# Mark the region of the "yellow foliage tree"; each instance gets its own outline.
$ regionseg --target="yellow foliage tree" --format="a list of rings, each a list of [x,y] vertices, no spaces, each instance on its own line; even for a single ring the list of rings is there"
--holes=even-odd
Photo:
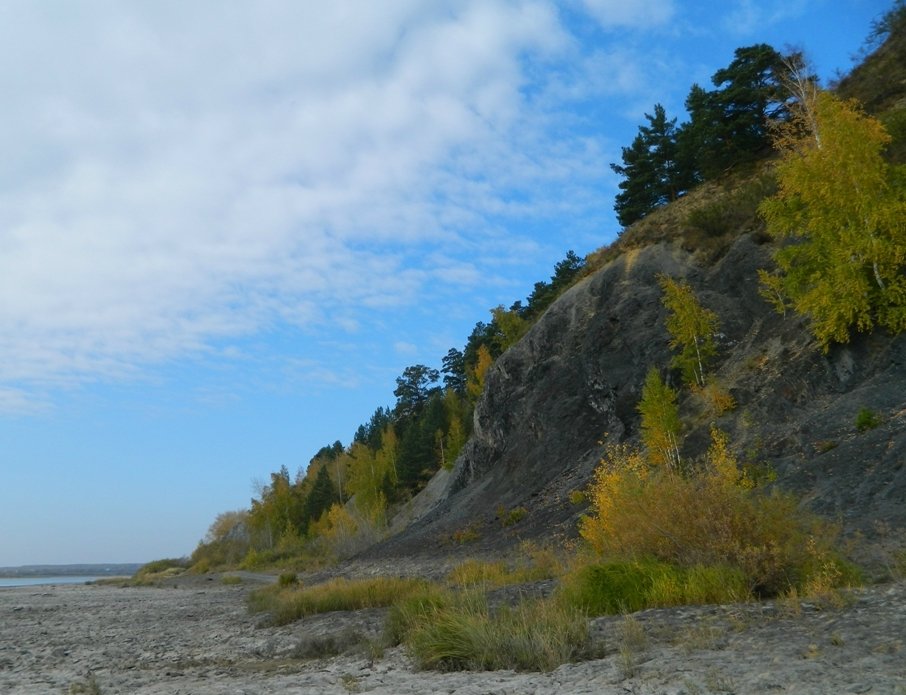
[[[466,390],[472,402],[477,401],[484,389],[485,380],[487,372],[493,363],[493,359],[490,352],[483,343],[478,349],[477,354],[477,360],[474,368],[470,369],[467,377]]]
[[[512,345],[519,341],[529,328],[531,324],[523,318],[514,310],[507,310],[500,304],[499,306],[491,310],[492,317],[499,331],[497,342],[499,348],[501,352],[505,351]]]
[[[785,153],[778,167],[779,193],[761,203],[760,210],[773,237],[791,241],[774,254],[781,276],[761,275],[764,291],[780,309],[779,292],[788,297],[794,309],[809,318],[814,334],[825,353],[832,342],[847,343],[852,329],[868,332],[877,325],[898,333],[906,329],[906,180],[903,167],[890,167],[881,156],[890,138],[879,121],[862,113],[854,102],[842,100],[831,93],[813,90],[800,95],[799,111],[788,128],[781,130],[776,143]]]
[[[643,389],[641,400],[637,408],[641,416],[641,438],[646,450],[648,460],[653,464],[678,469],[680,464],[679,440],[680,426],[676,392],[664,383],[657,368],[649,369]]]
[[[680,353],[673,358],[673,364],[681,369],[686,382],[692,386],[705,387],[705,371],[708,364],[716,354],[714,335],[718,329],[718,320],[715,313],[702,307],[695,294],[687,282],[674,280],[662,274],[658,279],[663,291],[662,302],[669,312],[666,322],[666,327],[672,338],[671,347],[680,349]]]

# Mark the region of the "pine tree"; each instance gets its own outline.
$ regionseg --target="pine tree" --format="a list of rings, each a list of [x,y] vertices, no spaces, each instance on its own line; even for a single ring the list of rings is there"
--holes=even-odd
[[[310,522],[317,521],[321,516],[325,512],[339,499],[328,471],[327,465],[322,465],[318,470],[314,484],[305,501],[304,510],[305,518]]]
[[[625,227],[642,218],[659,206],[674,200],[687,190],[692,182],[685,168],[681,166],[678,157],[676,119],[668,120],[663,106],[657,103],[654,107],[654,114],[644,114],[648,124],[639,127],[639,132],[629,148],[622,148],[622,165],[611,164],[612,170],[625,178],[619,185],[621,191],[616,197],[614,208],[621,224]]]
[[[716,72],[711,79],[717,89],[709,91],[696,84],[691,89],[685,104],[690,116],[689,122],[683,125],[677,137],[679,144],[678,160],[689,161],[694,168],[696,178],[710,179],[720,175],[729,168],[756,158],[771,147],[770,128],[772,122],[785,117],[789,94],[784,85],[788,60],[766,43],[737,49],[730,65]]]

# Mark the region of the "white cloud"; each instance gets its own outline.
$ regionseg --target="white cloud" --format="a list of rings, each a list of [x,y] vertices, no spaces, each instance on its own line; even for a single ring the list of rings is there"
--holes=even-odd
[[[622,27],[647,28],[664,25],[674,17],[675,9],[673,0],[583,0],[586,9],[603,27],[608,29]]]
[[[393,346],[396,353],[403,356],[412,356],[418,354],[419,350],[418,346],[412,343],[401,341],[396,341]]]
[[[770,1],[739,0],[728,5],[730,10],[724,19],[722,23],[726,30],[740,36],[750,35],[762,31],[767,27],[780,22],[803,15],[808,8],[809,0],[774,0]]]
[[[146,365],[209,349],[217,340],[250,334],[277,322],[316,326],[328,315],[342,315],[345,328],[359,326],[357,307],[386,307],[412,302],[432,276],[407,264],[406,255],[426,244],[444,254],[460,253],[502,233],[498,221],[552,211],[559,205],[557,187],[577,174],[560,159],[591,157],[580,145],[550,140],[523,93],[529,62],[553,58],[569,44],[552,8],[541,2],[422,3],[417,1],[304,3],[275,1],[267,3],[80,3],[78,13],[66,3],[8,3],[0,31],[0,89],[7,96],[0,117],[0,369],[0,385],[56,384],[131,375]],[[495,265],[453,258],[432,277],[440,283],[469,283]]]

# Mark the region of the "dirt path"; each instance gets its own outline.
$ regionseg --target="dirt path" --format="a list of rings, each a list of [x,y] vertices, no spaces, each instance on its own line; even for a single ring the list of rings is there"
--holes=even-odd
[[[593,632],[604,646],[604,659],[566,665],[549,674],[501,672],[444,674],[415,671],[402,649],[391,649],[374,659],[366,644],[382,630],[382,610],[329,614],[281,628],[260,628],[243,603],[249,585],[227,586],[214,582],[170,588],[121,588],[109,586],[26,587],[0,590],[0,692],[14,694],[73,693],[132,694],[384,693],[389,694],[453,693],[458,695],[548,693],[672,693],[883,693],[906,695],[906,582],[858,591],[845,607],[821,609],[804,604],[799,613],[771,603],[645,611],[634,616],[636,640],[624,640],[624,618],[604,618],[593,621]]]

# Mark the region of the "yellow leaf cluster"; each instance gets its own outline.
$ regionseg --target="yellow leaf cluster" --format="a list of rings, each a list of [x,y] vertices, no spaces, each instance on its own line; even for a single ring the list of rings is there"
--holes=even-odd
[[[818,92],[801,108],[803,114],[777,142],[786,151],[777,169],[779,192],[759,206],[772,236],[793,241],[776,252],[775,258],[783,276],[780,285],[765,274],[761,275],[763,290],[771,298],[782,293],[789,297],[796,311],[810,318],[813,332],[825,352],[833,342],[848,342],[851,330],[869,331],[878,324],[895,332],[906,330],[906,188],[902,176],[891,170],[881,154],[891,139],[879,121],[862,113],[854,102],[844,101],[827,92]]]

